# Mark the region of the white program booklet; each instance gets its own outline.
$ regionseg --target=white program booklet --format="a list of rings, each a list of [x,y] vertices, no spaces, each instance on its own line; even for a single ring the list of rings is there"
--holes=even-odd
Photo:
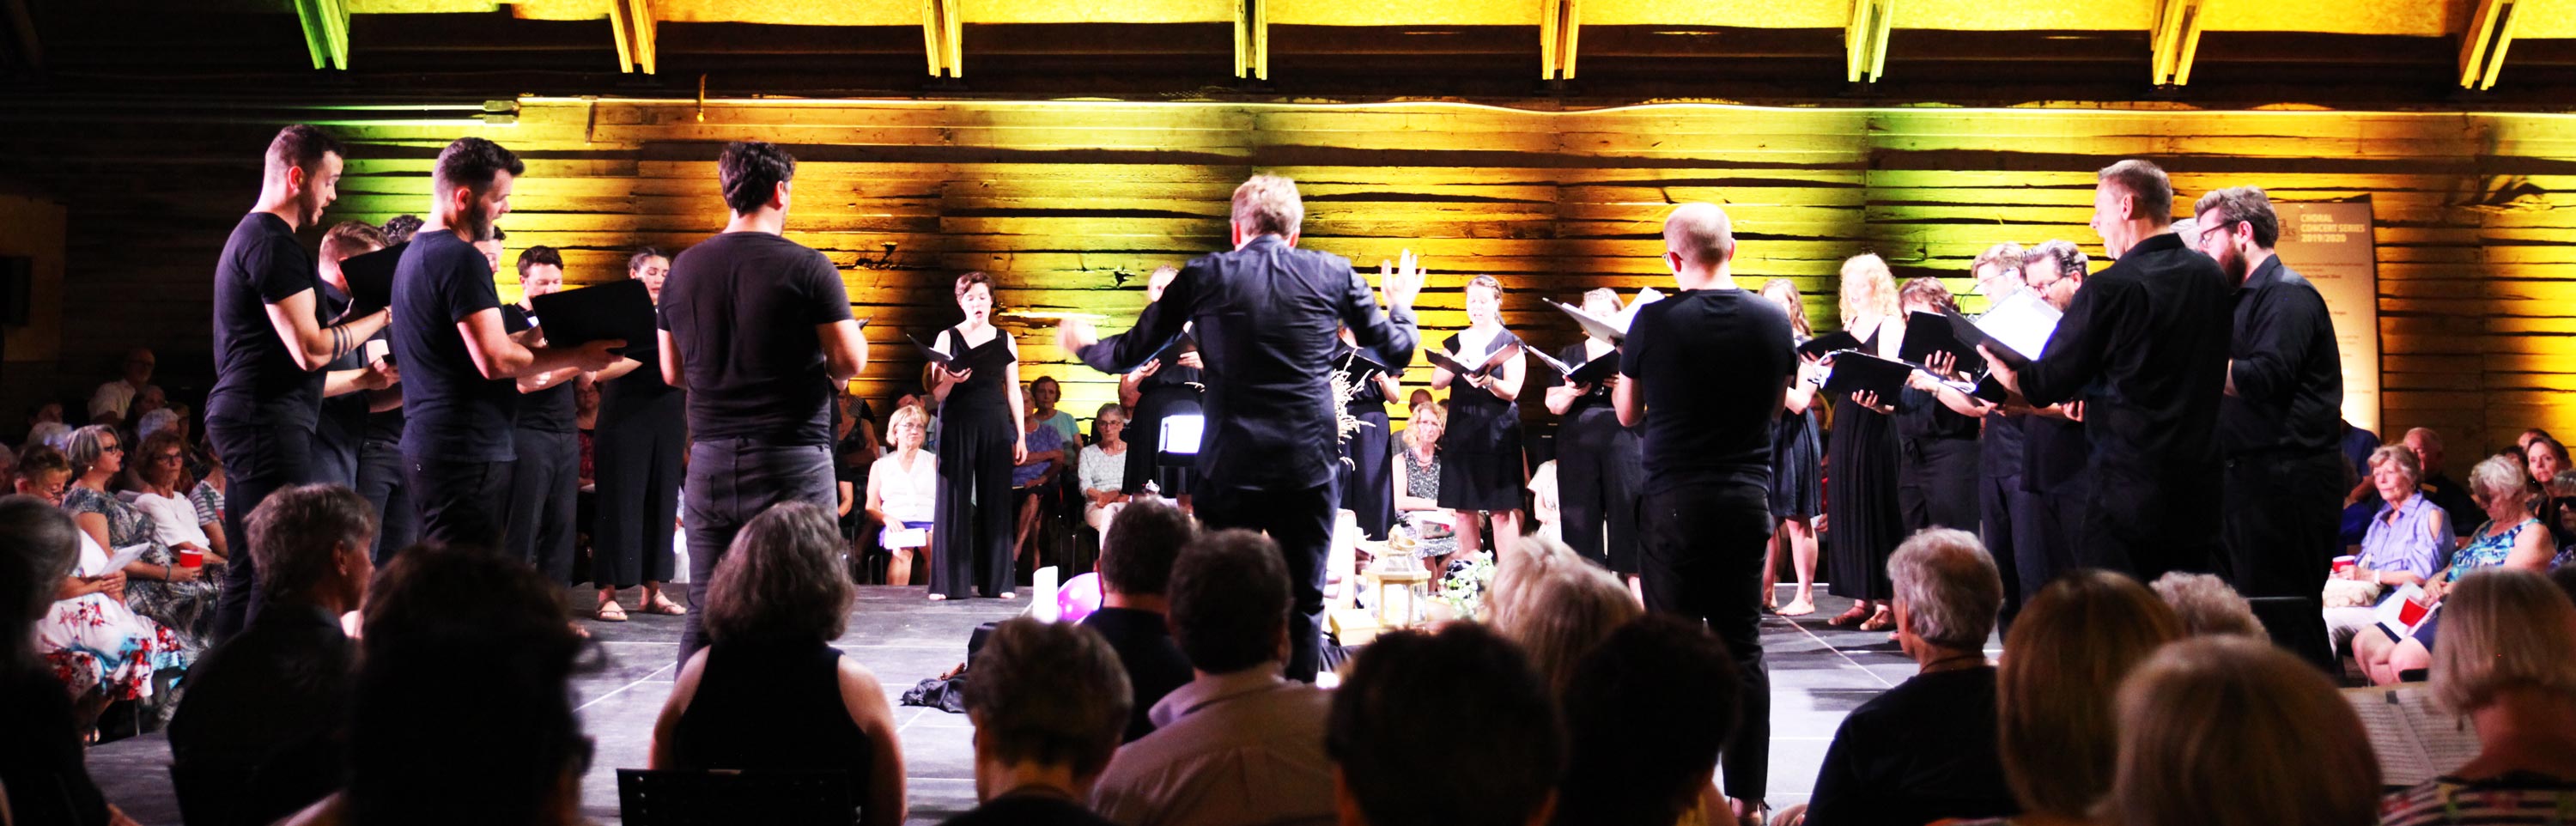
[[[2413,786],[2456,770],[2477,755],[2482,747],[2474,729],[2461,717],[2442,710],[2433,699],[2428,688],[2418,683],[2394,688],[2376,687],[2346,689],[2340,692],[2356,712],[2379,761],[2385,786]]]

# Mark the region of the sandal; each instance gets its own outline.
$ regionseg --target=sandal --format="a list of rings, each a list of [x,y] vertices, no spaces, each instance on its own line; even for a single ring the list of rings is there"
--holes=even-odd
[[[930,593],[927,597],[929,601],[936,602],[944,601],[948,599],[947,595],[936,593]]]
[[[677,604],[665,595],[656,592],[652,599],[638,609],[641,613],[672,616],[683,616],[688,613],[687,609]]]
[[[1851,609],[1828,620],[1827,624],[1832,627],[1849,627],[1860,623],[1869,618],[1870,612],[1865,603],[1856,605]]]
[[[1892,630],[1895,625],[1891,611],[1882,610],[1873,614],[1869,619],[1859,624],[1859,630],[1875,632]]]
[[[594,611],[592,618],[597,621],[606,622],[625,622],[629,620],[629,616],[622,607],[614,601],[608,601],[600,604]]]

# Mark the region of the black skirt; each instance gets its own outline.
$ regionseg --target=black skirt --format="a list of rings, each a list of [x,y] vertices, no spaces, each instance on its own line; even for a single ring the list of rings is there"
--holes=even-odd
[[[1776,422],[1773,436],[1772,477],[1769,495],[1769,508],[1775,520],[1808,519],[1823,512],[1822,466],[1823,451],[1816,407],[1812,406],[1805,412],[1797,414],[1783,412]]]
[[[1395,520],[1392,468],[1393,445],[1390,436],[1390,422],[1382,404],[1370,404],[1376,409],[1355,411],[1363,426],[1342,444],[1342,461],[1337,472],[1342,508],[1353,511],[1360,530],[1371,540],[1383,540]]]
[[[1897,443],[1890,418],[1854,403],[1837,405],[1828,456],[1826,559],[1830,594],[1853,599],[1884,600],[1893,596],[1885,565],[1905,533],[1899,504]]]

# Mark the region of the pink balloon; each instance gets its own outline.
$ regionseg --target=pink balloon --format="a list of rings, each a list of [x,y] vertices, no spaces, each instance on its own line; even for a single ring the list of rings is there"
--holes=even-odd
[[[1084,573],[1063,584],[1057,593],[1057,603],[1060,613],[1060,622],[1079,622],[1100,607],[1102,600],[1100,581],[1097,573]]]

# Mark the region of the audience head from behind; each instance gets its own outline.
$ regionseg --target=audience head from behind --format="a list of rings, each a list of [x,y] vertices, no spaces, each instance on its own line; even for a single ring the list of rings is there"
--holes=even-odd
[[[71,518],[54,502],[28,495],[0,496],[0,624],[0,634],[6,634],[6,641],[0,641],[0,675],[37,666],[33,624],[53,607],[55,592],[78,560],[78,531]]]
[[[1982,663],[1985,641],[1995,628],[2003,600],[2003,585],[1993,560],[1976,536],[1956,529],[1936,528],[1920,531],[1900,544],[1890,557],[1888,570],[1893,589],[1897,637],[1903,650],[1925,667],[1941,661],[1972,658]]]
[[[2492,567],[2463,576],[2444,601],[2429,683],[2438,702],[2456,713],[2471,717],[2519,693],[2556,698],[2558,702],[2576,702],[2576,640],[2576,605],[2546,576],[2518,569]]]
[[[2103,239],[2106,254],[2115,259],[2123,256],[2138,243],[2154,235],[2167,232],[2173,220],[2173,191],[2166,173],[2154,163],[2141,159],[2125,159],[2099,170],[2090,225]]]
[[[2258,639],[2269,639],[2265,626],[2254,612],[2250,601],[2215,574],[2175,572],[2165,573],[2150,585],[2154,591],[2172,610],[2181,623],[2186,636],[2235,635]]]
[[[1694,202],[1679,205],[1669,213],[1663,229],[1664,260],[1680,288],[1686,290],[1698,289],[1708,286],[1713,280],[1731,275],[1731,262],[1737,249],[1729,215],[1715,203]]]
[[[1640,606],[1614,574],[1587,561],[1558,540],[1534,536],[1518,544],[1497,571],[1488,598],[1491,625],[1498,634],[1520,646],[1552,692],[1563,693],[1583,659],[1615,631],[1643,614]]]
[[[2239,636],[2200,637],[2166,645],[2136,668],[2117,692],[2118,763],[2109,794],[2096,809],[2098,821],[2119,826],[2370,826],[2379,822],[2380,767],[2357,715],[2322,672],[2264,640]]]
[[[2123,574],[2086,568],[2058,578],[2025,603],[2006,639],[1998,673],[1998,715],[2001,728],[2000,751],[2007,779],[2026,814],[2081,822],[2109,789],[2116,758],[2114,698],[2123,679],[2161,646],[2184,636],[2181,621],[2151,590]]]
[[[811,503],[794,501],[777,504],[755,517],[737,534],[711,577],[702,622],[714,644],[761,640],[830,641],[843,635],[856,591],[839,557],[844,545],[833,514]]]
[[[1298,242],[1305,212],[1299,192],[1293,179],[1267,173],[1254,175],[1235,190],[1231,198],[1230,219],[1232,243],[1238,248],[1261,236],[1276,236],[1292,247]]]
[[[326,800],[296,822],[442,826],[468,822],[501,826],[553,826],[578,822],[579,779],[591,760],[591,744],[574,713],[567,683],[583,645],[567,622],[562,589],[525,563],[487,548],[422,544],[399,551],[371,586],[362,613],[361,663],[351,701],[349,782],[337,800]]]
[[[283,128],[273,137],[264,155],[263,181],[260,202],[262,211],[272,211],[296,229],[315,225],[337,197],[336,186],[343,172],[346,149],[342,143],[318,127],[296,123]]]
[[[1407,630],[1379,637],[1357,656],[1334,695],[1326,745],[1334,764],[1337,806],[1343,826],[1526,826],[1549,822],[1556,803],[1555,788],[1565,764],[1564,737],[1557,704],[1517,647],[1477,623],[1451,623],[1435,634]],[[1450,768],[1438,780],[1426,780],[1421,773],[1428,767]]]
[[[1703,624],[1659,613],[1620,626],[1579,662],[1562,692],[1568,752],[1565,776],[1559,786],[1553,822],[1562,826],[1671,826],[1696,803],[1716,770],[1720,752],[1735,725],[1742,686],[1728,650]]]
[[[2025,282],[2052,306],[2062,311],[2068,307],[2077,289],[2081,287],[2089,268],[2087,255],[2072,241],[2050,240],[2031,249],[2024,260],[2023,275]]]
[[[1117,749],[1129,719],[1131,690],[1116,653],[1098,633],[1078,625],[1046,622],[1021,616],[998,624],[975,659],[965,689],[965,706],[974,727],[976,797],[989,809],[1024,795],[1037,800],[1054,799],[1076,809]],[[1008,822],[998,817],[980,821],[971,813],[951,822]]]
[[[1291,587],[1280,549],[1270,538],[1249,531],[1233,530],[1201,534],[1182,550],[1173,565],[1170,583],[1170,617],[1175,639],[1195,670],[1204,675],[1232,674],[1258,668],[1278,672],[1289,653],[1288,617],[1292,604]]]
[[[768,142],[749,140],[729,143],[718,157],[718,178],[724,201],[735,216],[747,216],[767,210],[783,213],[789,210],[796,160],[784,149]]]
[[[1098,566],[1105,607],[1134,608],[1167,613],[1176,560],[1197,535],[1197,528],[1189,515],[1167,500],[1147,497],[1134,500],[1114,518],[1103,540],[1103,551]]]
[[[496,222],[509,211],[509,200],[516,178],[525,173],[525,164],[511,151],[491,141],[471,136],[457,139],[441,151],[435,163],[433,179],[433,212],[445,228],[467,241],[478,243],[499,239]]]
[[[51,446],[39,443],[29,445],[19,454],[12,480],[13,493],[39,499],[57,507],[61,505],[72,475],[72,465],[62,453]]]
[[[336,615],[358,608],[375,571],[369,558],[379,524],[370,503],[349,488],[334,484],[310,484],[286,488],[270,494],[248,515],[244,525],[262,596],[270,606],[311,605]]]

